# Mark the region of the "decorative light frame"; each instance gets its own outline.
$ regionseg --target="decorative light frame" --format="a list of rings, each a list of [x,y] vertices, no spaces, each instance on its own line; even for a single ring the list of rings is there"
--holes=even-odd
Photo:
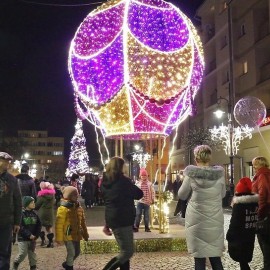
[[[133,161],[137,161],[139,164],[140,168],[146,168],[148,161],[151,160],[152,156],[148,153],[144,153],[142,152],[140,153],[134,153],[132,156]]]
[[[234,155],[236,155],[239,149],[240,144],[243,139],[247,138],[251,139],[252,137],[252,132],[254,129],[246,125],[244,126],[232,128],[231,123],[227,126],[223,125],[223,123],[218,127],[214,126],[214,128],[213,129],[209,129],[211,133],[211,136],[213,140],[221,141],[224,150],[227,155],[230,155],[231,152]],[[231,145],[231,138],[232,140],[232,149],[230,149]]]
[[[78,29],[72,42],[70,48],[68,65],[74,88],[75,100],[75,109],[81,119],[86,119],[105,133],[106,137],[129,139],[147,139],[151,136],[166,136],[193,112],[193,100],[199,88],[202,78],[204,65],[202,44],[195,28],[187,17],[175,6],[162,0],[112,0],[103,4],[88,15]]]

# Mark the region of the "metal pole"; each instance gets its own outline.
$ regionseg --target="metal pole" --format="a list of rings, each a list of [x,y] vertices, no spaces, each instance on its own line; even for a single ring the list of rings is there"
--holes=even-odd
[[[228,27],[229,49],[229,78],[230,76],[229,85],[229,90],[228,111],[228,122],[230,142],[230,193],[233,197],[234,193],[234,156],[233,145],[234,127],[233,114],[234,100],[234,96],[235,90],[234,92],[233,63],[233,46],[232,25],[232,19],[231,8],[231,4],[233,0],[229,0],[228,2],[227,0],[228,22]]]

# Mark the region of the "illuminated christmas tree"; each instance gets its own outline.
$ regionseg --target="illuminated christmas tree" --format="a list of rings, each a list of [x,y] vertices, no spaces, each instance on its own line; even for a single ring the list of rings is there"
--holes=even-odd
[[[66,176],[71,176],[73,173],[80,174],[90,173],[89,164],[88,166],[89,161],[89,157],[87,152],[86,149],[86,141],[82,127],[82,121],[78,118],[75,127],[75,133],[71,141],[71,150],[69,158],[68,167],[66,172]]]

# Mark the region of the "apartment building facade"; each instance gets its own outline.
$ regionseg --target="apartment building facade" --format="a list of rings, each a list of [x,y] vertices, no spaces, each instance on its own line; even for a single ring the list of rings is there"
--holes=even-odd
[[[59,180],[65,175],[66,163],[64,156],[64,137],[54,137],[48,136],[48,131],[32,130],[19,130],[17,133],[17,137],[13,137],[3,138],[6,142],[10,142],[14,145],[15,141],[17,146],[13,153],[14,157],[14,160],[18,160],[20,162],[26,162],[29,164],[32,175],[39,179],[39,178],[47,176],[53,180]],[[11,173],[15,174],[19,171],[14,165],[11,169]]]
[[[187,165],[194,163],[191,152],[185,151],[181,138],[191,130],[208,129],[223,124],[228,126],[228,105],[234,106],[241,98],[252,96],[256,97],[264,103],[267,110],[267,114],[262,127],[256,127],[252,133],[252,139],[242,139],[237,155],[233,158],[234,180],[235,184],[242,175],[252,177],[253,173],[251,162],[252,158],[259,155],[265,156],[270,160],[269,144],[270,140],[270,52],[270,0],[234,0],[230,1],[220,0],[205,0],[197,11],[196,15],[201,21],[199,32],[203,43],[205,62],[205,71],[201,88],[195,100],[197,112],[195,116],[190,117],[180,125],[178,138],[174,146],[175,150],[172,155],[171,166],[173,175],[175,175]],[[230,160],[223,150],[214,150],[213,159],[215,164],[219,164],[225,166],[227,183],[230,181]],[[214,113],[219,106],[225,113],[222,119],[217,119]],[[233,119],[234,125],[238,126],[237,122]]]

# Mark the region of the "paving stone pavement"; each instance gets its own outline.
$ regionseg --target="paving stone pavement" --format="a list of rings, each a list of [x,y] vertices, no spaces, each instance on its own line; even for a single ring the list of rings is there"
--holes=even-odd
[[[194,269],[193,262],[193,258],[189,256],[186,252],[149,252],[147,253],[136,253],[131,260],[131,270],[177,270],[189,270]],[[43,248],[37,245],[38,269],[41,270],[62,270],[64,269],[60,266],[65,259],[66,252],[64,246],[49,248]],[[104,266],[115,254],[81,254],[74,264],[74,270],[101,270]],[[252,270],[259,270],[263,268],[262,256],[257,240],[254,251],[253,260],[250,265]],[[231,270],[240,269],[237,263],[230,258],[227,251],[225,249],[222,259],[225,270]],[[228,228],[230,217],[230,211],[224,210],[225,228],[225,234]],[[20,270],[28,270],[29,268],[27,259],[25,259],[19,267]],[[12,262],[17,252],[18,246],[15,244],[12,251]],[[181,222],[178,217],[171,217],[169,222],[174,223]],[[207,269],[212,269],[209,265]],[[224,245],[227,245],[226,240]]]

